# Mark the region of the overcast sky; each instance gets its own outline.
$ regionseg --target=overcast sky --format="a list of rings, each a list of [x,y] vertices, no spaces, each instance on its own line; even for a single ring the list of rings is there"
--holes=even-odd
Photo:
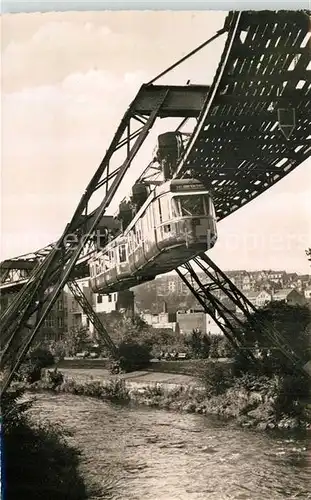
[[[148,81],[168,66],[215,33],[222,26],[225,14],[214,12],[149,12],[122,12],[19,14],[2,16],[2,228],[1,259],[35,250],[57,239],[71,215],[87,184],[102,158],[126,109],[136,94],[141,84]],[[304,251],[311,243],[310,231],[311,165],[309,160],[267,192],[219,224],[219,240],[210,255],[223,269],[283,269],[291,271],[308,272],[309,266]],[[223,36],[158,83],[184,84],[190,79],[192,83],[211,84],[223,47]],[[143,166],[149,162],[157,132],[169,129],[169,124],[162,120],[137,160]]]

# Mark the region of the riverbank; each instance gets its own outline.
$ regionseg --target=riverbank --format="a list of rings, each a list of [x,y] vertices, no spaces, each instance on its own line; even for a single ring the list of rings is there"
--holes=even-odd
[[[218,500],[227,498],[260,500],[265,499],[282,500],[298,498],[307,500],[310,483],[308,460],[308,435],[304,432],[281,431],[255,432],[236,427],[234,423],[222,422],[217,418],[196,414],[173,412],[145,406],[110,404],[99,399],[62,393],[36,393],[36,401],[32,413],[32,418],[64,425],[72,435],[71,442],[81,450],[80,471],[87,485],[97,485],[99,490],[87,500],[113,499],[118,500],[134,499],[151,500]]]
[[[107,370],[87,370],[63,369],[64,381],[56,386],[47,369],[41,381],[31,385],[31,390],[51,390],[57,392],[88,396],[103,400],[123,402],[160,408],[174,411],[216,416],[223,419],[234,420],[239,426],[253,428],[260,430],[273,429],[311,429],[310,411],[305,407],[300,407],[295,410],[286,412],[280,403],[282,394],[280,388],[280,380],[276,377],[269,379],[265,377],[258,378],[246,377],[236,378],[228,384],[228,379],[211,376],[210,385],[190,376],[165,373],[135,372],[112,377]]]
[[[1,404],[2,422],[2,447],[3,481],[2,485],[3,491],[3,496],[9,500],[23,500],[28,497],[34,500],[39,500],[43,498],[57,500],[87,500],[89,496],[86,486],[79,470],[80,452],[74,445],[68,442],[68,432],[58,424],[51,425],[48,421],[37,420],[30,417],[34,402],[25,396],[23,389],[11,389],[2,396]]]

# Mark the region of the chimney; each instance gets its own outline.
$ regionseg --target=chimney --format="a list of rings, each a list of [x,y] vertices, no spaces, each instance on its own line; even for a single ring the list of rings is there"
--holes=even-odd
[[[167,303],[165,300],[163,303],[163,311],[161,312],[166,313],[168,312],[168,308]]]

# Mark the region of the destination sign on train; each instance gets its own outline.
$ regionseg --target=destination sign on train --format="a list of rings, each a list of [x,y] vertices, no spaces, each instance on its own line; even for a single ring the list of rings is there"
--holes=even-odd
[[[193,180],[192,183],[190,182],[186,184],[182,184],[180,185],[172,183],[171,186],[171,191],[175,191],[173,192],[180,191],[195,191],[202,190],[202,185],[199,183],[193,183]]]

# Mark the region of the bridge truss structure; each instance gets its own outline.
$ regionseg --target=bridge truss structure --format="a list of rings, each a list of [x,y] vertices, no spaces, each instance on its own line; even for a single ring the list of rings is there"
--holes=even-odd
[[[188,56],[223,34],[227,37],[219,65],[211,86],[172,86],[154,85],[157,79],[188,57],[186,56],[149,83],[143,85],[125,113],[100,165],[88,185],[71,219],[57,242],[32,254],[7,260],[1,263],[1,294],[17,292],[12,302],[3,312],[1,318],[1,368],[10,367],[1,390],[5,391],[64,286],[69,282],[77,297],[79,292],[75,285],[75,279],[88,276],[87,259],[94,249],[94,230],[105,226],[105,212],[119,191],[120,185],[157,118],[172,117],[181,119],[180,128],[188,118],[196,118],[196,124],[178,166],[175,176],[179,178],[190,176],[197,178],[210,190],[213,197],[218,221],[223,219],[261,194],[297,167],[310,156],[311,96],[310,59],[311,50],[310,11],[244,11],[228,13],[223,29]],[[229,279],[215,267],[206,256],[202,254],[196,263],[214,285],[207,286],[199,282],[192,263],[184,264],[177,272],[209,314],[218,309],[217,322],[222,316],[221,327],[237,348],[242,348],[236,325],[239,321],[217,304],[217,290],[221,289],[247,315],[254,309],[239,290],[233,290]],[[94,210],[89,209],[97,192],[101,193],[101,204]],[[115,161],[121,152],[124,159],[120,162]],[[80,295],[84,308],[92,315]],[[97,330],[101,328],[94,316]],[[287,352],[289,358],[294,354]]]

